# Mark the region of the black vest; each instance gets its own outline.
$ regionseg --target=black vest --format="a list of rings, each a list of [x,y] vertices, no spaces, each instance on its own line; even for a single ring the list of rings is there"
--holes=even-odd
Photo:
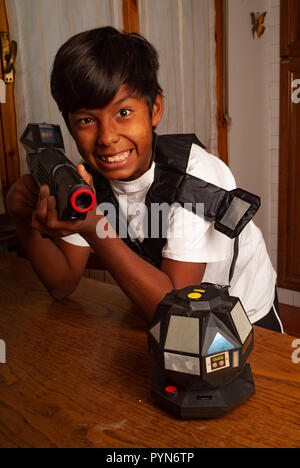
[[[183,206],[186,202],[192,205],[192,211],[196,213],[196,203],[204,203],[204,218],[215,222],[215,228],[232,238],[237,236],[253,216],[259,207],[259,198],[240,189],[229,192],[223,189],[186,173],[192,143],[205,148],[194,134],[172,135],[154,135],[153,144],[153,159],[155,163],[154,180],[146,195],[146,204],[148,216],[147,225],[147,232],[151,234],[151,203],[166,203],[170,206],[177,202]],[[119,205],[110,185],[109,181],[86,165],[86,169],[92,174],[96,191],[97,203],[110,203],[114,205],[117,214],[115,228],[117,233],[127,231],[128,225],[127,220],[120,210]],[[162,258],[161,253],[166,241],[160,225],[159,238],[146,237],[142,242],[130,239],[130,235],[122,239],[131,249],[152,263],[159,268]],[[243,217],[243,221],[238,223],[238,229],[229,229],[230,221],[224,224],[224,216],[232,201],[237,196],[247,208],[248,203],[249,207]]]

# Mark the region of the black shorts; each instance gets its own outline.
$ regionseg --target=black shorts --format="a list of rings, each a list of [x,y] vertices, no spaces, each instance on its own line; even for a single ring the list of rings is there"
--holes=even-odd
[[[282,333],[284,333],[284,332],[280,318],[279,305],[278,298],[277,289],[275,289],[275,295],[274,302],[270,310],[267,315],[258,321],[253,324],[257,326],[274,331]]]

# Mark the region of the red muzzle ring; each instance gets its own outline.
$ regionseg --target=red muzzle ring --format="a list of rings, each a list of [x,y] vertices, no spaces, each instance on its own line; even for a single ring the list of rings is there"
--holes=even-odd
[[[91,189],[81,188],[83,189],[79,189],[74,192],[71,197],[71,205],[74,210],[81,213],[85,213],[89,211],[94,207],[96,200],[96,199],[95,195]],[[85,208],[81,208],[76,205],[76,200],[79,195],[84,194],[84,193],[89,194],[91,198],[91,202],[89,206]]]

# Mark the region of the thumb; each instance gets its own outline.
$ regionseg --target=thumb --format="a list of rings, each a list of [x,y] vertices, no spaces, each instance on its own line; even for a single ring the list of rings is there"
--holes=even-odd
[[[84,179],[86,183],[92,187],[94,189],[93,177],[92,176],[89,172],[87,172],[83,164],[79,164],[77,167],[77,170],[80,176]]]

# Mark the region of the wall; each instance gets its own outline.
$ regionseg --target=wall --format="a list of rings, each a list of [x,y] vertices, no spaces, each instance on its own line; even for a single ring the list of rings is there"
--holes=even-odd
[[[279,152],[280,65],[280,0],[228,0],[228,20],[229,26],[228,41],[229,103],[229,113],[232,120],[232,126],[229,132],[229,165],[236,177],[238,183],[243,187],[260,195],[262,199],[262,207],[257,215],[255,222],[262,230],[274,268],[277,269],[278,219]],[[251,11],[260,12],[268,11],[265,21],[266,31],[260,39],[252,37],[250,15]],[[279,288],[279,299],[281,303],[300,307],[300,293]]]
[[[270,30],[268,26],[270,19],[269,0],[228,0],[228,68],[229,90],[229,114],[232,119],[232,125],[229,131],[229,165],[237,180],[237,184],[261,197],[262,201],[262,206],[256,217],[255,222],[263,232],[269,251],[271,246],[270,230],[271,216],[271,184],[269,144],[268,138],[269,132],[268,124],[269,118],[268,87],[269,78],[268,61],[268,46],[270,39]],[[250,12],[259,12],[269,11],[265,21],[266,27],[266,33],[259,39],[252,36]]]

